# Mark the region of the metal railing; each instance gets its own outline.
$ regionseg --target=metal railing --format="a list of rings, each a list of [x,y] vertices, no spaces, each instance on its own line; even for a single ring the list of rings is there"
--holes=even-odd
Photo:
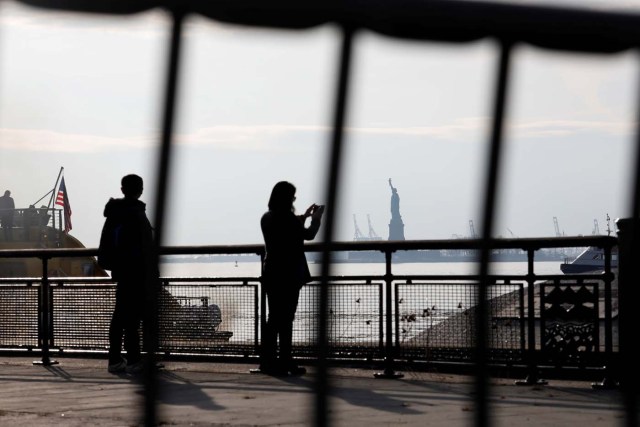
[[[63,229],[62,210],[55,208],[38,208],[33,207],[24,209],[0,209],[0,216],[10,214],[11,221],[11,225],[3,224],[2,227],[11,227],[11,233],[14,239],[29,241],[45,240],[51,242],[60,239],[59,234]],[[48,231],[56,231],[51,235],[43,235],[44,227],[50,227]],[[5,238],[5,233],[0,233],[0,242],[3,242]]]
[[[327,358],[337,363],[365,361],[385,368],[381,376],[395,377],[397,363],[416,369],[426,364],[474,364],[477,335],[474,315],[479,303],[479,275],[466,273],[429,274],[429,263],[418,263],[423,272],[406,275],[395,274],[393,256],[403,250],[474,251],[480,242],[468,240],[432,241],[337,243],[336,248],[352,251],[381,251],[386,273],[371,275],[353,274],[328,277],[325,284],[317,277],[303,289],[294,327],[294,355],[310,363],[317,363],[318,344],[316,340],[322,285],[328,290],[330,306],[327,328]],[[538,382],[541,368],[554,376],[580,367],[583,376],[604,375],[618,350],[617,325],[613,320],[618,301],[612,286],[615,276],[610,263],[612,249],[617,243],[617,239],[601,236],[585,238],[526,239],[497,240],[494,245],[505,250],[523,250],[529,262],[527,271],[519,274],[490,274],[486,297],[489,316],[487,343],[488,365],[515,368],[528,372],[527,382]],[[40,278],[0,279],[0,348],[40,352],[42,364],[51,363],[51,352],[107,351],[108,347],[108,327],[115,300],[115,284],[108,278],[48,278],[45,264],[51,258],[95,255],[96,249],[52,249],[0,251],[0,257],[37,256],[42,259],[44,275]],[[260,336],[267,314],[264,294],[260,286],[260,274],[253,277],[162,277],[158,317],[158,352],[166,356],[241,357],[250,360],[259,354]],[[554,275],[535,273],[535,254],[550,248],[567,248],[569,244],[603,247],[609,263],[606,271],[588,274]],[[209,254],[263,254],[262,246],[239,246],[163,248],[162,255]],[[322,245],[307,245],[309,251],[320,250]]]

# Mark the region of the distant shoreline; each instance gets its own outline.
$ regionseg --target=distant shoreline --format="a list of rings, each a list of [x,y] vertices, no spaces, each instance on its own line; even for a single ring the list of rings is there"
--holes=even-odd
[[[241,254],[237,255],[212,255],[190,256],[172,255],[174,256],[160,256],[160,263],[201,263],[224,262],[260,262],[261,258],[257,255],[249,254]]]

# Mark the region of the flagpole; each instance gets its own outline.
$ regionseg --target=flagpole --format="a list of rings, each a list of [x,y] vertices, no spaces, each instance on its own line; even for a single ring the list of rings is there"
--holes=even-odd
[[[50,209],[53,207],[53,202],[55,195],[56,197],[56,193],[55,191],[58,185],[59,181],[64,169],[64,167],[61,167],[55,184],[52,190],[52,194],[48,205],[47,208]]]

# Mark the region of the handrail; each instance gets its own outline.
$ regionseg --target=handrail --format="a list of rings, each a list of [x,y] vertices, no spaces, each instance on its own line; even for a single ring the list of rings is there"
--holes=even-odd
[[[376,241],[372,242],[333,242],[327,247],[331,251],[378,251],[382,252],[410,250],[433,250],[480,249],[483,241],[476,239],[444,239],[439,240]],[[545,248],[581,247],[593,246],[603,248],[617,245],[617,238],[610,236],[577,236],[573,237],[525,238],[501,238],[491,239],[492,249],[506,249],[537,250]],[[264,255],[264,244],[245,244],[243,245],[206,245],[184,246],[167,246],[160,248],[160,255],[245,254]],[[97,256],[98,248],[50,248],[48,249],[0,249],[0,258],[59,257]],[[304,248],[308,252],[320,252],[325,248],[325,243],[307,243]]]
[[[157,8],[195,13],[219,21],[244,25],[293,29],[303,29],[331,23],[369,30],[392,37],[452,42],[468,42],[492,37],[551,49],[603,53],[619,52],[640,45],[640,12],[601,10],[574,7],[546,6],[473,1],[433,0],[311,0],[303,2],[292,0],[192,0],[188,1],[156,0],[17,0],[22,3],[43,8],[71,11],[122,15],[139,13]]]

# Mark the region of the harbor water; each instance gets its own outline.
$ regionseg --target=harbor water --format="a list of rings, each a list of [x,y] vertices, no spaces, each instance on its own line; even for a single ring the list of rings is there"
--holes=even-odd
[[[164,263],[160,266],[162,275],[168,277],[260,277],[260,262],[232,262],[190,262],[180,263],[176,262]],[[478,264],[470,262],[452,263],[453,262],[437,263],[400,263],[392,265],[393,275],[452,275],[475,274],[478,269]],[[332,265],[331,275],[378,275],[382,276],[385,272],[385,263],[339,263]],[[527,262],[498,262],[490,264],[490,271],[494,274],[511,274],[524,275],[527,271]],[[535,273],[540,275],[561,274],[560,261],[535,262]],[[320,275],[321,264],[310,263],[309,265],[312,275]]]
[[[332,287],[329,294],[331,342],[376,342],[380,332],[380,299],[384,293],[379,285],[359,283],[350,285]],[[463,285],[423,285],[415,291],[410,287],[403,287],[405,294],[400,294],[399,316],[401,320],[412,320],[405,323],[408,327],[401,328],[402,341],[413,339],[437,324],[475,305],[475,290],[468,282]],[[205,287],[197,290],[210,301],[219,306],[224,319],[219,329],[234,332],[229,342],[243,342],[251,339],[252,334],[244,332],[252,330],[255,319],[255,307],[248,299],[237,297],[233,300],[229,293],[214,287]],[[251,278],[260,276],[260,262],[179,262],[162,263],[161,270],[163,277],[198,277]],[[301,344],[314,339],[318,316],[319,286],[307,286],[302,290],[294,327],[294,342]],[[393,265],[393,275],[469,275],[478,273],[478,263],[399,263]],[[332,265],[331,276],[376,276],[376,280],[381,283],[385,268],[384,263],[339,263]],[[527,262],[502,262],[491,264],[490,273],[501,275],[525,275],[527,271]],[[535,273],[539,275],[561,275],[560,262],[535,262]],[[320,275],[321,264],[309,263],[312,275]],[[508,286],[500,289],[506,293],[516,289]]]

